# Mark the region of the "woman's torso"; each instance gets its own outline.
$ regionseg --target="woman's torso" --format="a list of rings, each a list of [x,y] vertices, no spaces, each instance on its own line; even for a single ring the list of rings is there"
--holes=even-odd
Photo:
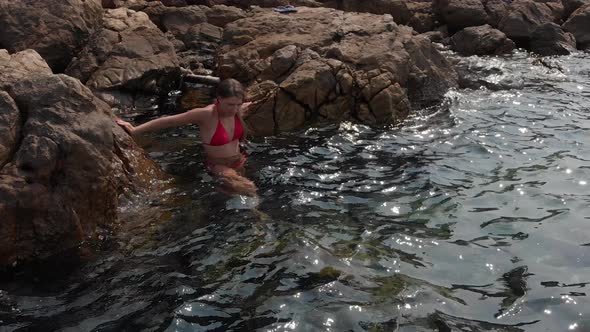
[[[237,158],[241,155],[239,145],[239,139],[234,139],[236,127],[236,116],[231,116],[219,117],[214,106],[211,105],[207,107],[207,115],[206,119],[199,127],[200,135],[204,149],[207,155],[207,159],[213,161],[217,159],[222,160]],[[225,130],[229,141],[228,143],[220,145],[211,145],[211,143],[218,144],[220,142],[211,142],[211,140],[218,130]],[[218,127],[221,121],[222,127]]]

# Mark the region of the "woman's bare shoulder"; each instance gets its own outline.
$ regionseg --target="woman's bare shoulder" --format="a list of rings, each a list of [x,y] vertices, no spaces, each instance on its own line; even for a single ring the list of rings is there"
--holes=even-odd
[[[190,115],[190,116],[195,122],[199,122],[207,120],[208,118],[212,116],[214,108],[213,104],[202,107],[197,108],[189,109],[186,113]]]
[[[209,113],[213,111],[215,105],[213,104],[211,104],[206,106],[200,107],[199,107],[188,110],[190,112],[209,112]]]

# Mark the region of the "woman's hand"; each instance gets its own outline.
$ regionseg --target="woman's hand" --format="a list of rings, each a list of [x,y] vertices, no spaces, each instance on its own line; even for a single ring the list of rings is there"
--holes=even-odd
[[[130,123],[121,119],[117,118],[116,121],[116,123],[124,129],[129,135],[133,136],[135,131],[135,127]]]

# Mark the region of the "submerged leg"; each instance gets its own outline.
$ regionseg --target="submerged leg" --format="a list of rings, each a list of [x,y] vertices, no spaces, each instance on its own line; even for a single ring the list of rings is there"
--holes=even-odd
[[[212,165],[210,168],[211,172],[221,181],[221,190],[231,195],[241,194],[249,196],[256,196],[257,187],[255,185],[252,181],[241,175],[234,169],[227,166],[221,165]]]

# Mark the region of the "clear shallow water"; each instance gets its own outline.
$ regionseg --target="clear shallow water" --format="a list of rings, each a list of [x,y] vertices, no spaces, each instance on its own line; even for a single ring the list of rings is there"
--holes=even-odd
[[[161,165],[178,179],[164,197],[140,196],[123,208],[122,234],[109,240],[117,250],[109,250],[59,282],[5,282],[0,289],[0,330],[120,331],[125,330],[208,331],[249,330],[272,331],[590,331],[590,301],[587,295],[590,278],[590,56],[580,55],[551,59],[554,69],[541,65],[522,52],[508,59],[466,58],[462,63],[487,74],[477,77],[491,86],[519,86],[509,90],[464,90],[449,93],[447,103],[438,108],[420,111],[401,128],[374,129],[350,123],[271,138],[249,144],[248,174],[259,186],[260,200],[256,212],[252,201],[224,197],[202,169],[202,157],[194,128],[175,129],[144,138],[142,144]]]

